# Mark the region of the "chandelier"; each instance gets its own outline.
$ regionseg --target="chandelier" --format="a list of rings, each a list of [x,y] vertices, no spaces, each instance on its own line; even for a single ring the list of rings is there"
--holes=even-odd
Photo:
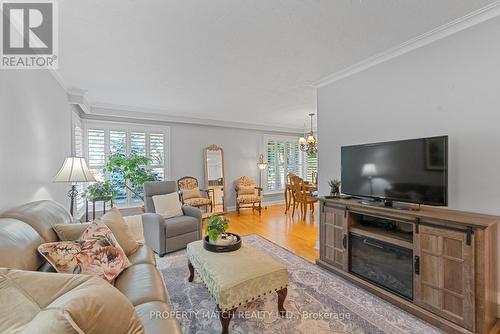
[[[306,140],[306,134],[304,131],[304,136],[299,138],[299,140],[300,150],[309,154],[310,155],[317,153],[317,139],[314,135],[313,128],[313,117],[316,113],[309,113],[310,119],[310,131]]]

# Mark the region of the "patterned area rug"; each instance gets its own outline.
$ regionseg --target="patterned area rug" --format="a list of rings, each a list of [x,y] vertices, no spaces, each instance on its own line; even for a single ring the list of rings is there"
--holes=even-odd
[[[297,334],[302,333],[413,333],[426,334],[441,333],[439,330],[341,278],[297,256],[283,248],[257,235],[243,236],[244,242],[264,251],[286,266],[289,271],[289,284],[285,307],[287,314],[285,318],[280,318],[277,313],[277,294],[271,294],[238,309],[230,324],[229,331],[234,334],[269,333]],[[220,322],[217,317],[215,301],[197,275],[192,283],[187,282],[188,272],[186,254],[184,250],[157,259],[159,268],[163,275],[176,316],[181,322],[185,334],[212,334],[221,332]]]

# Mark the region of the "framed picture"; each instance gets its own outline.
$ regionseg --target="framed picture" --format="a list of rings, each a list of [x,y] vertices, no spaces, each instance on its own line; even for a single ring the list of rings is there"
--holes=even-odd
[[[442,138],[426,138],[425,141],[425,169],[430,170],[442,171],[446,169],[446,157],[447,155],[445,151],[447,147],[443,143]]]

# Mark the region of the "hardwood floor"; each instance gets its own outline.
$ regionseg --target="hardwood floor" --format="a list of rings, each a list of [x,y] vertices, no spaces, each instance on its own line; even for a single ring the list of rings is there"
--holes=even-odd
[[[285,214],[285,205],[279,205],[270,206],[262,209],[262,215],[259,216],[257,210],[253,214],[251,209],[241,209],[240,216],[235,212],[231,212],[224,215],[230,218],[229,231],[241,235],[257,234],[271,241],[312,262],[313,262],[319,257],[319,253],[316,248],[316,244],[318,240],[318,207],[316,203],[316,207],[314,216],[310,214],[309,208],[305,221],[300,219],[300,208],[293,218],[291,212]],[[120,209],[123,215],[130,215],[141,214],[140,208],[132,208],[130,209]]]
[[[314,262],[319,256],[316,246],[318,239],[318,210],[317,205],[314,216],[310,214],[309,210],[305,221],[300,219],[300,209],[293,218],[291,212],[286,214],[284,205],[274,205],[262,210],[262,215],[259,216],[257,210],[253,215],[251,209],[242,209],[239,216],[236,212],[230,212],[224,216],[230,218],[229,231],[241,235],[257,234],[277,244],[310,261]]]

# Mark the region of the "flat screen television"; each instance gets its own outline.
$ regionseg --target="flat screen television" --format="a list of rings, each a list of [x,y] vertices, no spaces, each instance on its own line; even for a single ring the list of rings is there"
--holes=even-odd
[[[448,202],[448,136],[433,137],[359,145],[345,146],[341,147],[341,171],[342,193],[353,196],[383,200],[390,204],[395,201],[441,206],[446,206]]]

